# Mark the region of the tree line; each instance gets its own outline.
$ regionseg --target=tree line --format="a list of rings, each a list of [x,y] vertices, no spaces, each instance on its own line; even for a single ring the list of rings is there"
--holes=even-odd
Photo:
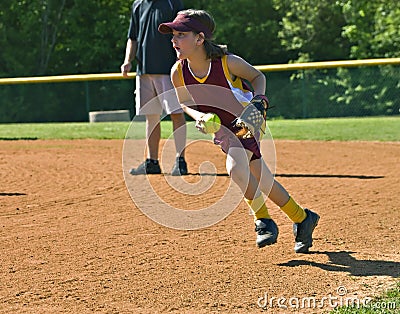
[[[214,16],[216,23],[215,41],[220,44],[226,44],[229,51],[241,56],[254,65],[281,64],[299,62],[396,57],[400,56],[400,2],[396,0],[262,0],[258,1],[240,0],[182,0],[186,8],[206,9]],[[124,56],[131,9],[133,1],[113,0],[17,0],[19,1],[0,1],[0,77],[10,77],[118,72]],[[268,115],[289,118],[344,116],[389,115],[398,114],[400,109],[400,70],[395,66],[358,69],[338,69],[267,73],[267,93],[275,107]],[[88,111],[99,110],[128,109],[134,112],[133,84],[131,80],[46,84],[2,85],[0,89],[0,123],[7,122],[87,121]]]
[[[183,0],[185,7],[209,10],[215,18],[217,25],[215,37],[216,42],[228,45],[229,50],[243,57],[253,64],[275,64],[279,63],[393,57],[400,56],[400,2],[396,0],[304,0],[300,1],[284,0],[263,0],[259,1],[237,0]],[[6,77],[90,73],[118,72],[123,58],[132,1],[112,0],[21,0],[17,1],[0,1],[0,77]]]

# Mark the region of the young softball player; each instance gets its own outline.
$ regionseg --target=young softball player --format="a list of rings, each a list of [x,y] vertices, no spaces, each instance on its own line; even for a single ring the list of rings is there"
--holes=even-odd
[[[196,121],[196,127],[204,133],[204,113],[216,113],[220,118],[222,127],[214,135],[214,143],[219,145],[226,154],[226,168],[231,178],[239,187],[243,193],[245,200],[253,212],[257,234],[256,243],[259,248],[276,243],[278,235],[278,228],[276,224],[271,218],[265,203],[263,194],[267,195],[293,222],[293,230],[295,237],[295,245],[294,249],[296,253],[307,253],[312,244],[312,235],[320,217],[315,213],[298,205],[281,184],[276,181],[262,158],[259,145],[259,133],[249,138],[240,138],[236,136],[238,129],[234,122],[239,116],[245,106],[256,101],[268,103],[265,96],[266,82],[265,76],[242,58],[233,54],[229,54],[225,47],[215,44],[212,39],[215,28],[215,23],[211,15],[207,11],[190,9],[179,12],[172,22],[160,24],[159,29],[161,33],[173,35],[172,44],[176,52],[178,60],[171,70],[171,79],[182,107],[184,111]],[[245,81],[250,82],[252,90],[246,88]]]

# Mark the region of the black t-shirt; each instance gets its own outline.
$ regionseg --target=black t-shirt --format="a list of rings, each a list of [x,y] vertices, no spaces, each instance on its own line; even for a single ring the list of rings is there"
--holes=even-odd
[[[176,54],[172,46],[171,40],[171,36],[162,34],[158,31],[158,27],[161,23],[170,22],[176,17],[178,11],[183,10],[183,4],[181,0],[136,0],[132,6],[132,12],[128,34],[128,38],[138,41],[136,57],[137,65],[136,71],[138,75],[145,74],[169,74],[172,66],[176,60]]]

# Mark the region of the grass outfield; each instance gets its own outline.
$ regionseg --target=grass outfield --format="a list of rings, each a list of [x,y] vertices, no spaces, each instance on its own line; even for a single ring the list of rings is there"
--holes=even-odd
[[[317,119],[291,120],[268,120],[268,126],[274,139],[307,140],[318,140],[329,141],[333,140],[344,141],[400,141],[400,116],[394,117],[341,118]],[[0,124],[0,140],[37,139],[84,139],[88,138],[97,139],[124,139],[128,130],[129,129],[129,138],[144,138],[145,122],[134,122],[135,128],[129,128],[130,124],[129,122],[115,122],[93,123],[84,122],[82,123],[31,123],[9,124]],[[208,138],[196,130],[192,121],[188,123],[188,139]],[[172,125],[170,121],[163,121],[162,126],[162,138],[168,138],[172,132]]]

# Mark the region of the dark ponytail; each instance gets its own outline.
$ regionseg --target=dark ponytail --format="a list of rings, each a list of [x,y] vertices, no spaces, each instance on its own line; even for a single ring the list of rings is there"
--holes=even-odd
[[[206,54],[208,59],[216,59],[228,54],[227,47],[226,45],[220,45],[216,44],[210,40],[205,38],[204,45],[206,52]]]

